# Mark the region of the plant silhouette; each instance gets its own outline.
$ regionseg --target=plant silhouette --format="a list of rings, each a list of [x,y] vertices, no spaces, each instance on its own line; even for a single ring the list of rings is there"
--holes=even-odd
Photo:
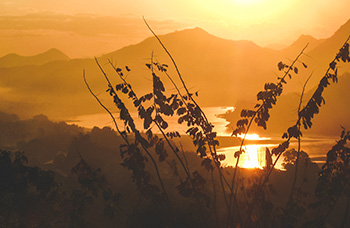
[[[312,128],[315,117],[326,103],[324,92],[332,84],[338,82],[338,63],[350,63],[349,37],[336,54],[309,100],[302,106],[307,79],[304,86],[298,108],[298,119],[282,135],[281,143],[273,149],[265,148],[266,165],[261,169],[245,169],[239,167],[239,161],[246,148],[246,137],[253,125],[263,129],[268,129],[271,111],[276,105],[289,81],[308,67],[308,63],[299,61],[307,46],[289,63],[277,62],[277,68],[281,73],[276,82],[266,83],[262,91],[257,92],[257,104],[251,109],[242,109],[232,136],[241,139],[238,151],[233,151],[236,162],[234,167],[223,164],[227,156],[218,152],[219,140],[212,124],[196,101],[199,93],[188,88],[176,62],[162,41],[146,22],[146,24],[169,58],[171,64],[161,63],[150,52],[150,58],[144,65],[152,82],[148,92],[141,95],[128,80],[127,75],[134,73],[130,66],[117,66],[109,58],[106,63],[111,69],[114,76],[109,76],[101,59],[94,59],[106,84],[106,92],[113,102],[115,110],[109,109],[90,87],[84,71],[83,78],[89,92],[112,119],[116,132],[108,128],[95,128],[88,132],[76,129],[70,130],[51,127],[60,134],[65,135],[66,146],[58,149],[68,152],[63,155],[47,155],[48,162],[41,166],[36,166],[27,159],[25,152],[13,152],[0,150],[0,227],[181,227],[324,227],[330,224],[336,227],[348,227],[350,223],[348,219],[350,205],[349,164],[350,150],[348,146],[350,132],[343,127],[338,142],[327,152],[327,159],[321,168],[312,162],[306,151],[302,150],[302,138],[304,131]],[[176,126],[170,126],[170,118],[176,118],[178,124],[188,127],[182,135]],[[275,168],[282,156],[284,172]],[[297,148],[290,148],[291,140],[298,141]],[[29,143],[16,139],[25,148]],[[39,151],[41,141],[34,137],[37,143]],[[141,118],[142,122],[139,126],[135,118]],[[182,146],[190,140],[191,147]],[[13,120],[14,128],[19,120]],[[29,135],[22,128],[23,135]]]
[[[106,74],[96,59],[96,61],[108,83],[108,90],[119,110],[120,119],[124,120],[125,136],[133,132],[136,144],[149,148],[151,153],[158,157],[157,163],[153,162],[155,167],[165,161],[169,164],[169,149],[176,159],[172,160],[172,168],[179,181],[175,188],[179,194],[186,198],[192,198],[196,203],[201,202],[205,204],[211,215],[216,227],[292,227],[300,225],[298,221],[303,215],[302,211],[313,210],[305,208],[305,202],[311,203],[311,199],[302,197],[310,193],[303,194],[307,182],[303,181],[300,186],[296,186],[300,167],[304,167],[304,180],[312,163],[307,154],[300,149],[300,141],[302,134],[301,128],[308,129],[312,127],[312,120],[324,103],[323,92],[330,82],[337,82],[337,62],[349,62],[349,45],[347,40],[336,55],[314,93],[305,106],[301,108],[302,98],[298,110],[298,119],[294,125],[288,128],[282,137],[285,141],[271,151],[266,147],[266,167],[262,170],[255,170],[255,176],[246,170],[242,170],[238,167],[240,156],[244,152],[245,138],[254,122],[265,130],[270,116],[270,111],[277,102],[278,97],[282,94],[284,85],[295,75],[299,74],[301,68],[308,68],[307,64],[298,60],[307,48],[307,44],[290,65],[282,62],[277,63],[278,70],[283,72],[282,76],[277,78],[277,83],[266,83],[263,90],[257,94],[258,103],[253,110],[241,110],[241,119],[237,121],[237,129],[233,130],[232,136],[243,135],[239,151],[234,154],[237,159],[235,168],[224,168],[220,162],[226,159],[224,155],[218,154],[216,149],[219,143],[213,130],[213,126],[195,100],[198,92],[193,93],[189,91],[174,59],[160,39],[145,21],[146,24],[170,59],[182,86],[178,86],[168,72],[169,65],[155,61],[152,53],[151,62],[145,64],[152,76],[153,85],[152,92],[139,97],[126,80],[123,71],[132,72],[129,67],[118,68],[108,60],[122,82],[114,86],[111,85]],[[185,157],[181,157],[179,147],[174,139],[183,137],[176,131],[167,131],[169,125],[166,118],[177,115],[179,125],[185,123],[188,127],[186,133],[191,137],[197,153],[202,160],[201,165],[208,173],[203,175],[198,171],[192,171]],[[286,205],[278,207],[274,206],[275,201],[269,198],[274,193],[273,186],[269,183],[277,162],[283,154],[285,167],[295,167],[293,177],[289,180],[292,184],[289,196],[284,197]],[[137,111],[139,116],[143,121],[143,127],[141,131],[146,132],[147,139],[142,137],[139,130],[137,130],[129,111],[121,100],[121,94],[126,94],[125,102],[129,99]],[[176,93],[168,94],[160,75],[169,80],[175,89]],[[291,138],[297,139],[299,143],[298,150],[288,150]],[[325,164],[321,171],[318,187],[324,180]],[[121,150],[122,155],[128,153],[129,147],[124,145],[125,150]],[[172,197],[168,198],[169,208],[174,204]],[[161,173],[158,175],[159,183],[163,183]],[[184,177],[180,175],[178,167],[181,167]],[[304,224],[311,224],[311,222],[303,219]],[[316,219],[318,225],[320,223],[319,214]],[[154,126],[158,130],[159,134],[154,133]],[[345,215],[343,225],[347,223]],[[142,168],[146,163],[139,163]],[[175,213],[171,208],[168,213]],[[210,175],[212,180],[204,177]],[[299,167],[301,160],[304,165]],[[348,214],[348,205],[345,214]],[[337,195],[336,191],[331,191]]]

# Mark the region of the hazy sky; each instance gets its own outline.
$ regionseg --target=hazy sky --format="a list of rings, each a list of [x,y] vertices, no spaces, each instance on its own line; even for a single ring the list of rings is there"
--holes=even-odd
[[[214,35],[225,38],[238,40],[242,39],[251,40],[260,45],[279,44],[288,45],[295,40],[302,34],[308,34],[318,38],[325,38],[330,36],[343,24],[350,18],[350,0],[225,0],[82,0],[0,0],[0,56],[14,52],[25,55],[37,54],[52,47],[60,49],[71,57],[85,57],[97,55],[118,49],[126,45],[134,44],[151,35],[142,22],[142,16],[146,17],[156,32],[160,34],[191,27],[200,27]]]

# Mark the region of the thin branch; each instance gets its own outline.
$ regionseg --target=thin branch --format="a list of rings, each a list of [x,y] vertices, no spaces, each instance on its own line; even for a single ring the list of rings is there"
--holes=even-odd
[[[119,128],[115,118],[108,108],[106,107],[94,93],[91,89],[86,79],[85,72],[85,70],[83,70],[83,76],[84,82],[91,95],[92,95],[103,109],[109,114],[113,121],[115,127],[118,132],[122,137],[127,144],[130,145],[124,134],[123,135]]]
[[[204,112],[203,111],[193,98],[190,93],[184,81],[177,65],[174,59],[170,53],[162,42],[158,36],[152,29],[147,22],[143,16],[143,19],[146,25],[151,32],[157,40],[167,54],[171,60],[175,68],[181,82],[188,96],[196,106],[197,107],[198,107],[206,123],[209,124],[209,122]],[[211,149],[210,145],[209,148]]]
[[[258,113],[264,106],[263,103],[254,114],[251,118],[247,127],[246,131],[245,131],[243,139],[242,138],[241,143],[239,151],[242,151],[242,148],[244,144],[246,137],[254,119]],[[309,43],[302,49],[302,50],[295,59],[292,63],[291,65],[285,73],[283,77],[282,77],[277,85],[278,86],[282,84],[282,82],[288,75],[294,65],[298,60],[300,56],[304,53],[304,50],[308,47]],[[236,167],[234,174],[231,185],[233,187],[235,181],[236,175],[236,173],[238,166],[240,158],[240,154],[239,154],[237,159],[235,169]]]
[[[193,189],[195,188],[190,174],[182,160],[179,156],[177,152],[166,135],[164,131],[161,127],[157,121],[153,120],[153,121],[162,134],[163,136],[173,153],[180,162],[186,174],[190,181],[193,188]],[[108,58],[108,61],[119,77],[126,85],[130,85],[123,77],[122,76],[117,70],[117,69]],[[135,98],[138,99],[138,98],[134,90],[129,86],[130,90],[134,93]],[[154,102],[154,106],[156,113],[157,111],[155,101]],[[151,57],[152,64],[153,62],[153,54],[152,52],[152,59]],[[153,64],[152,65],[152,74],[153,72]],[[154,93],[153,96],[154,98]],[[157,113],[156,114],[157,116]]]
[[[259,191],[262,191],[266,183],[267,183],[272,172],[273,171],[276,164],[283,152],[281,153],[279,153],[276,159],[271,168],[265,177],[265,179],[261,185],[260,186]],[[247,221],[249,220],[251,213],[256,203],[256,200],[253,200],[248,212]],[[328,74],[331,68],[331,66],[329,66],[326,72],[324,77],[321,78],[327,77]],[[302,117],[300,114],[297,121],[296,120],[296,125],[300,124],[300,122]],[[350,35],[346,40],[342,46],[342,48],[346,45],[350,38]],[[285,142],[287,143],[291,140],[292,136],[290,134]],[[337,53],[332,62],[336,61],[338,57],[338,53]],[[305,108],[306,107],[302,108],[305,109]],[[316,92],[313,94],[314,95]],[[312,99],[311,97],[310,100]]]
[[[160,172],[157,164],[155,160],[151,154],[143,143],[139,143],[141,144],[141,146],[151,160],[155,169],[161,187],[166,199],[169,206],[170,208],[170,201],[162,179],[160,175]],[[104,76],[110,88],[113,88],[113,86],[107,76],[107,74],[106,74],[96,58],[95,59],[96,63],[100,69]],[[139,136],[141,137],[140,133],[137,129],[133,129],[135,130],[135,136]]]
[[[291,189],[290,196],[290,200],[292,200],[295,187],[297,179],[299,163],[301,143],[301,137],[299,134],[298,139],[298,145],[297,158],[295,164],[295,172],[293,182]],[[306,86],[312,75],[312,72],[310,76],[309,76],[304,84],[301,94],[301,95],[298,107],[298,117],[300,112],[303,100],[303,97],[305,92]],[[299,122],[298,126],[298,130],[300,131],[301,125]]]
[[[187,94],[190,94],[185,83],[183,79],[176,63],[174,59],[170,53],[160,39],[156,33],[155,33],[147,22],[145,18],[143,17],[144,22],[148,28],[154,36],[158,41],[159,43],[170,58],[173,64],[180,79],[183,85],[185,90],[186,90]]]
[[[260,106],[251,118],[248,124],[246,129],[242,140],[240,146],[239,151],[242,152],[242,151],[246,137],[254,120],[257,114],[261,111],[264,106],[265,101],[264,100],[262,105],[260,105]],[[302,49],[302,50],[294,60],[290,66],[288,68],[284,75],[279,81],[277,85],[277,87],[282,85],[282,83],[288,75],[289,73],[293,68],[294,64],[298,61],[299,57],[303,54],[306,48],[308,47],[309,43]],[[236,162],[235,169],[231,184],[231,189],[235,188],[234,187],[235,182],[237,173],[238,168],[239,169],[238,165],[240,160],[240,157],[241,153],[239,153]],[[273,169],[273,168],[277,162],[277,160],[276,160],[271,169]],[[232,198],[230,198],[230,205],[232,202]]]
[[[184,81],[177,65],[174,59],[170,53],[162,42],[158,36],[152,29],[144,18],[143,19],[146,25],[151,32],[158,41],[171,60],[174,66],[182,84],[189,98],[195,105],[199,110],[204,120],[206,125],[210,125],[210,124],[204,112],[193,98],[190,93]],[[210,143],[208,141],[208,147],[212,156],[214,160],[214,162],[220,174],[220,179],[223,192],[226,198],[226,194],[223,181],[224,181],[230,190],[232,195],[234,193],[226,179],[223,175],[220,169],[221,168],[217,161],[216,160],[216,151],[215,146],[211,147]],[[210,141],[209,136],[208,138],[206,134],[206,138]],[[204,129],[203,125],[201,127]]]

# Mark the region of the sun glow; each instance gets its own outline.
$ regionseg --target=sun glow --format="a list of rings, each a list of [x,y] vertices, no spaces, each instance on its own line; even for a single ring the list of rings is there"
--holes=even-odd
[[[193,4],[201,15],[205,15],[208,19],[216,22],[217,23],[222,23],[229,29],[233,29],[239,26],[246,29],[251,28],[251,26],[256,26],[266,22],[266,23],[271,21],[277,18],[286,11],[290,7],[292,0],[276,1],[278,0],[224,0],[220,1],[208,0],[203,5],[203,1],[196,0]]]
[[[234,0],[235,3],[239,5],[249,5],[261,2],[261,0]]]

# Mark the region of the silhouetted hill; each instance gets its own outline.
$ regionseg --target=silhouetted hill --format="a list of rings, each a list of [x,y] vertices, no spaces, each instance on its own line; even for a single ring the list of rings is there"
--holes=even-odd
[[[223,39],[213,36],[201,29],[197,28],[176,32],[160,37],[177,62],[184,79],[191,91],[199,91],[202,106],[224,105],[234,104],[238,97],[247,93],[253,96],[259,81],[261,86],[267,75],[274,77],[271,73],[278,58],[275,51],[262,48],[249,41],[235,41]],[[46,63],[48,64],[38,66],[24,66],[8,68],[0,68],[0,84],[4,91],[3,95],[0,101],[3,110],[19,114],[23,117],[44,113],[52,118],[79,115],[102,111],[88,92],[82,80],[82,69],[86,70],[87,79],[96,93],[103,93],[106,89],[106,84],[94,60],[88,59]],[[153,36],[136,45],[129,46],[99,58],[102,65],[110,75],[114,75],[111,67],[107,63],[107,57],[120,66],[128,65],[132,69],[128,80],[140,95],[151,90],[151,73],[144,65],[149,62],[153,51],[154,60],[171,65],[169,59],[159,45]],[[169,70],[174,79],[178,79],[171,66]],[[164,84],[169,85],[166,78]]]
[[[334,35],[327,39],[326,39],[311,52],[310,53],[317,55],[321,54],[325,49],[331,50],[335,49],[338,50],[344,42],[349,35],[350,31],[350,18],[346,23],[339,28],[334,34]],[[329,53],[323,53],[327,55],[331,54]]]
[[[307,55],[302,57],[302,61],[304,61],[308,63],[309,68],[313,70],[313,75],[310,80],[309,83],[310,86],[316,86],[316,85],[320,79],[324,74],[329,66],[329,64],[335,57],[335,55],[343,44],[350,34],[350,19],[345,24],[340,27],[332,36],[327,39],[322,40],[322,42],[318,45],[312,49],[308,49],[308,51],[306,51]],[[350,64],[339,63],[338,74],[341,75],[347,72],[350,72]],[[305,77],[304,81],[307,79]]]
[[[68,117],[76,114],[91,113],[91,106],[96,110],[100,110],[86,88],[82,78],[82,72],[84,68],[88,71],[97,75],[98,71],[90,70],[89,66],[96,68],[92,60],[72,60],[70,61],[57,61],[41,65],[35,65],[6,68],[0,68],[0,72],[1,98],[0,96],[1,111],[18,114],[22,118],[28,118],[43,113],[56,120],[64,120]]]
[[[288,47],[287,45],[280,44],[274,43],[272,44],[266,45],[265,48],[267,48],[275,50],[282,50]]]
[[[84,132],[84,129],[75,125],[68,125],[63,122],[53,122],[49,120],[46,116],[42,115],[37,115],[30,119],[21,120],[17,115],[0,112],[0,148],[10,150],[19,150],[21,145],[27,144],[36,140],[40,138],[51,138],[56,141],[57,147],[66,143],[70,142],[70,139],[67,139],[68,135],[70,138]],[[40,148],[40,149],[42,153],[43,148]],[[50,151],[45,151],[48,153]]]
[[[286,86],[284,92],[300,92],[303,84],[309,75],[315,72],[308,86],[313,87],[322,76],[329,63],[350,32],[350,26],[348,21],[329,39],[317,40],[309,36],[302,36],[293,44],[289,48],[279,51],[261,47],[249,41],[234,41],[216,37],[199,28],[183,30],[160,36],[162,41],[175,60],[188,87],[192,92],[199,91],[198,103],[203,106],[235,106],[238,101],[255,100],[256,93],[262,89],[265,82],[275,82],[277,77],[283,73],[277,70],[277,63],[282,60],[286,63],[290,63],[306,43],[311,41],[310,46],[300,60],[307,64],[308,68],[302,70],[302,64],[298,62],[300,68],[298,76],[293,77]],[[112,101],[105,92],[107,87],[104,79],[94,59],[77,59],[65,61],[53,61],[43,64],[9,67],[0,67],[0,106],[2,110],[18,114],[22,117],[28,117],[42,113],[46,114],[51,118],[64,120],[73,116],[95,113],[103,111],[88,91],[82,79],[83,69],[85,69],[87,79],[94,92],[105,102]],[[177,83],[179,80],[170,59],[158,43],[155,37],[151,37],[138,44],[131,45],[97,58],[100,63],[113,82],[117,84],[118,80],[107,60],[108,58],[119,67],[127,66],[132,70],[127,73],[127,78],[139,96],[151,92],[152,80],[151,71],[144,65],[152,59],[169,65],[168,72]],[[173,87],[165,75],[160,75],[168,91],[173,92]],[[42,56],[52,56],[47,53],[42,55],[26,58],[46,59]],[[343,67],[339,72],[344,73],[349,68]],[[112,103],[107,103],[109,108],[113,109]],[[57,60],[59,55],[52,54]],[[54,50],[48,53],[58,53]]]
[[[325,41],[322,39],[319,40],[309,35],[301,35],[299,38],[288,47],[282,50],[287,55],[296,55],[304,48],[306,44],[310,44],[308,46],[308,50],[312,50],[313,49]]]
[[[40,65],[55,61],[68,61],[69,57],[62,52],[58,50],[53,48],[43,53],[33,56],[22,56],[15,54],[9,54],[1,58],[0,59],[0,68],[3,67],[14,67],[30,65]]]
[[[325,89],[324,94],[325,104],[320,109],[319,114],[315,115],[312,128],[310,130],[304,131],[306,134],[321,135],[329,135],[338,136],[341,131],[340,125],[350,130],[350,106],[348,98],[350,97],[350,73],[346,73],[339,76],[339,79],[338,83],[332,84]],[[282,98],[278,106],[270,115],[273,115],[271,124],[272,124],[276,127],[289,124],[297,119],[296,111],[300,100],[300,92],[297,96],[289,94]],[[315,91],[316,87],[312,88],[308,87],[309,88],[305,94],[303,100],[303,105],[305,105],[307,101]],[[282,120],[286,117],[285,121]]]
[[[232,104],[241,96],[246,96],[246,94],[253,94],[259,86],[262,86],[264,81],[273,79],[275,74],[271,73],[276,69],[276,65],[279,55],[277,51],[261,47],[250,41],[236,41],[219,38],[212,35],[198,28],[175,32],[160,37],[160,38],[177,63],[182,75],[188,86],[193,91],[199,90],[201,104],[207,106]],[[154,37],[152,37],[139,44],[127,47],[102,57],[101,61],[107,61],[103,58],[109,58],[115,61],[119,66],[134,64],[131,68],[134,72],[127,80],[131,80],[135,78],[135,82],[142,80],[142,85],[150,85],[150,74],[145,67],[145,63],[149,62],[152,54],[154,59],[162,63],[166,63],[170,65],[169,70],[174,79],[178,81],[176,74],[169,58],[159,45]],[[135,72],[143,76],[136,80],[136,76]]]

